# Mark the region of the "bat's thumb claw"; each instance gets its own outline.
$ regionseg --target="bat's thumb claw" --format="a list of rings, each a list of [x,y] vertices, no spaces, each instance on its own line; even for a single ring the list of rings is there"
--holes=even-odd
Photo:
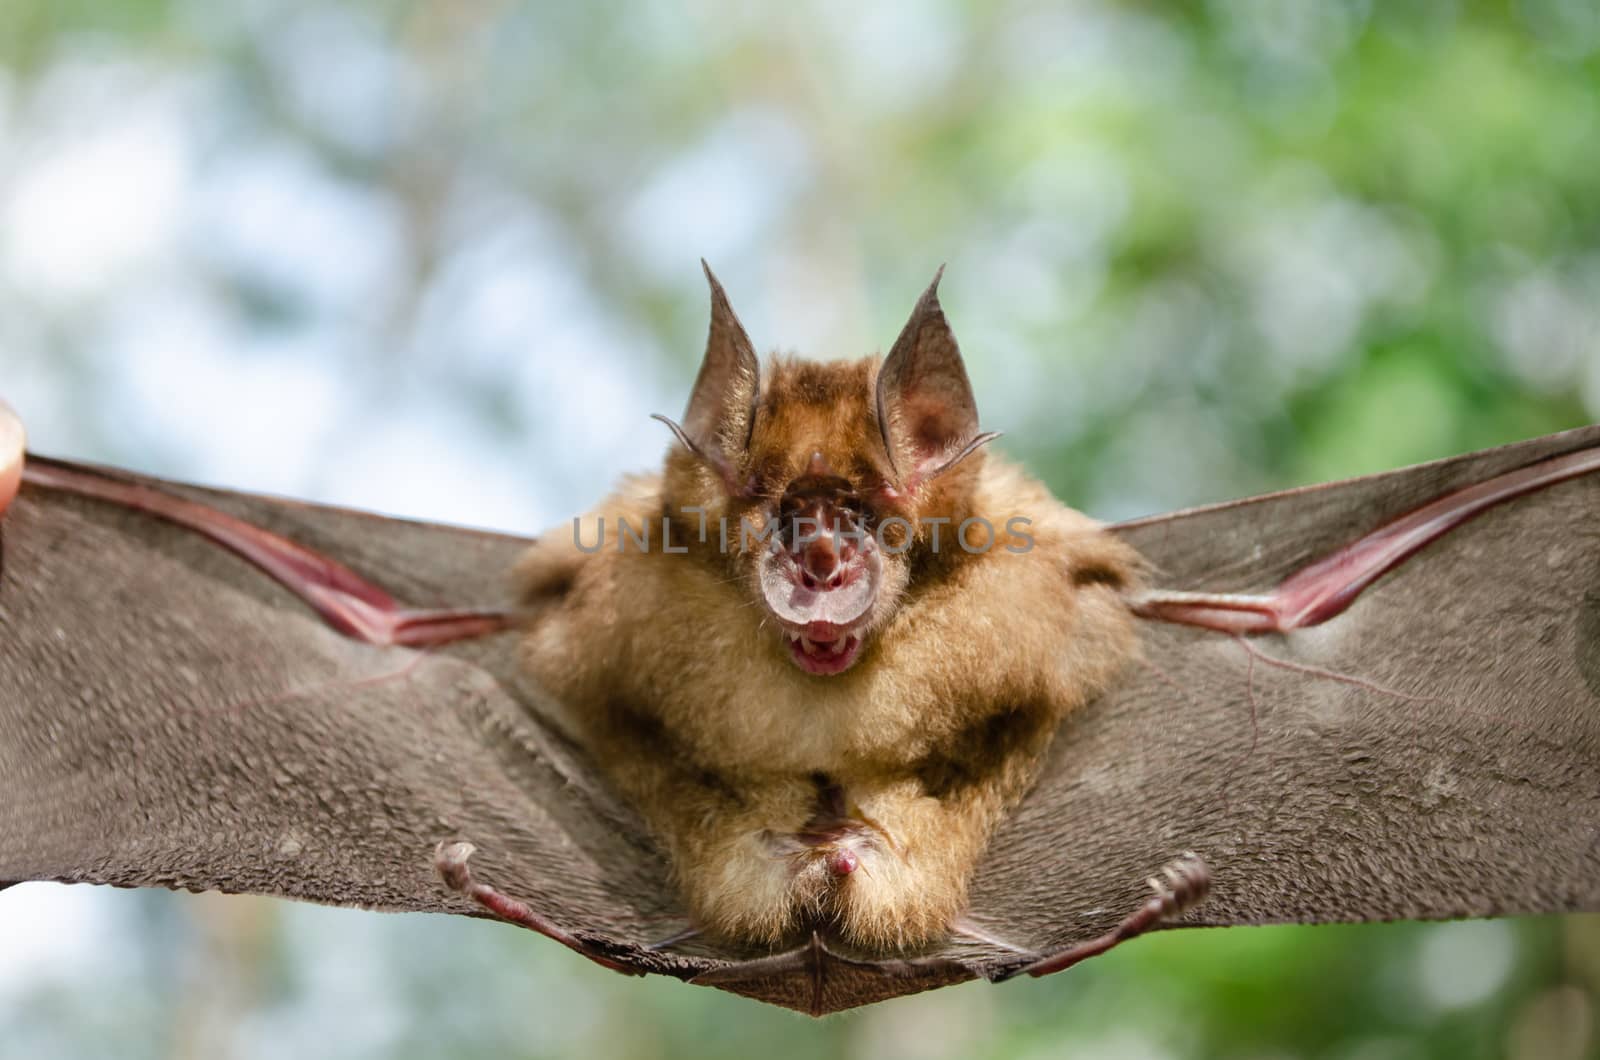
[[[435,848],[435,864],[438,871],[450,888],[457,891],[466,891],[471,885],[471,875],[467,863],[476,849],[473,844],[463,841],[441,841]]]
[[[0,400],[0,513],[4,512],[15,496],[20,485],[25,446],[25,434],[20,419],[4,402]]]

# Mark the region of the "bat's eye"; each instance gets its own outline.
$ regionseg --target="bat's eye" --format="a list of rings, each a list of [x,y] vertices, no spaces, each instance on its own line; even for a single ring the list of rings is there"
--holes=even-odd
[[[875,512],[857,495],[852,494],[838,505],[839,510],[852,522],[859,528],[868,529],[875,525],[877,517]]]

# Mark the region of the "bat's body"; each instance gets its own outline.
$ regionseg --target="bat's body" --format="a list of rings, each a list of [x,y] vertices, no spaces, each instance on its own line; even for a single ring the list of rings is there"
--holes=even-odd
[[[555,531],[530,551],[522,570],[533,614],[523,657],[530,671],[566,708],[583,739],[664,842],[697,924],[727,938],[770,943],[820,925],[874,949],[920,945],[945,932],[964,904],[968,880],[997,820],[1026,791],[1060,719],[1104,689],[1134,649],[1134,622],[1121,594],[1136,581],[1137,555],[1017,469],[976,450],[975,420],[963,370],[931,288],[889,360],[816,364],[773,358],[764,369],[718,374],[720,355],[738,326],[715,287],[712,348],[686,420],[699,430],[670,452],[663,475],[633,481],[575,527]],[[879,399],[879,382],[898,365],[917,381]],[[791,521],[805,510],[821,524],[821,540],[804,542]],[[906,438],[880,428],[879,409],[902,408]],[[869,540],[829,540],[836,517]]]
[[[1036,545],[1029,552],[966,557],[915,581],[848,671],[826,676],[804,672],[791,661],[788,637],[758,613],[743,586],[725,571],[715,538],[685,554],[604,550],[573,562],[568,589],[539,613],[523,657],[537,679],[570,709],[578,728],[619,788],[640,807],[666,845],[697,923],[737,938],[776,942],[814,916],[834,922],[851,941],[877,947],[919,943],[944,930],[963,904],[967,879],[999,815],[1025,791],[1061,717],[1105,686],[1133,648],[1132,619],[1116,594],[1118,581],[1130,574],[1132,553],[1010,467],[991,461],[972,470],[975,501],[1030,518]],[[653,479],[602,507],[608,518],[657,526],[668,502]],[[560,537],[533,552],[527,569],[544,577]]]

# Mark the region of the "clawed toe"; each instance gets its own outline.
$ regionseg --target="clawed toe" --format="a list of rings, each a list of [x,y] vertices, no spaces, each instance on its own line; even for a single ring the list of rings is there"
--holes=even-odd
[[[1185,852],[1177,859],[1164,866],[1159,877],[1151,877],[1146,881],[1161,901],[1160,918],[1165,919],[1180,915],[1203,901],[1209,892],[1210,872],[1204,860],[1192,850]]]
[[[1061,971],[1091,957],[1104,953],[1122,942],[1146,932],[1194,907],[1207,897],[1210,886],[1210,871],[1204,860],[1193,851],[1187,851],[1147,881],[1155,894],[1109,932],[1013,970],[1000,978],[1022,973],[1037,977]]]

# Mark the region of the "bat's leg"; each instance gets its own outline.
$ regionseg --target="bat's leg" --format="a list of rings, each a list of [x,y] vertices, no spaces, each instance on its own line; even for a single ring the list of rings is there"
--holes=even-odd
[[[1573,478],[1600,471],[1600,446],[1550,458],[1446,494],[1382,526],[1287,578],[1271,594],[1255,595],[1154,591],[1143,593],[1131,602],[1141,617],[1239,634],[1286,631],[1317,625],[1340,614],[1372,583],[1422,548],[1468,520],[1496,505]]]
[[[513,614],[502,610],[480,609],[419,610],[405,608],[379,587],[334,560],[283,537],[215,509],[145,485],[36,460],[22,470],[22,480],[28,484],[78,494],[146,512],[205,536],[254,564],[308,604],[329,626],[352,638],[376,645],[433,646],[496,632],[509,626]]]
[[[643,971],[617,961],[538,914],[526,904],[474,879],[467,863],[476,849],[470,842],[440,842],[435,851],[435,865],[449,888],[468,896],[499,918],[536,931],[606,968],[628,975],[644,975]]]
[[[1144,933],[1200,903],[1209,891],[1210,873],[1204,861],[1191,850],[1165,867],[1160,877],[1153,877],[1147,882],[1155,893],[1113,929],[1105,934],[1035,961],[999,978],[1004,979],[1023,973],[1036,977],[1059,972],[1084,960],[1104,953],[1122,942]]]

